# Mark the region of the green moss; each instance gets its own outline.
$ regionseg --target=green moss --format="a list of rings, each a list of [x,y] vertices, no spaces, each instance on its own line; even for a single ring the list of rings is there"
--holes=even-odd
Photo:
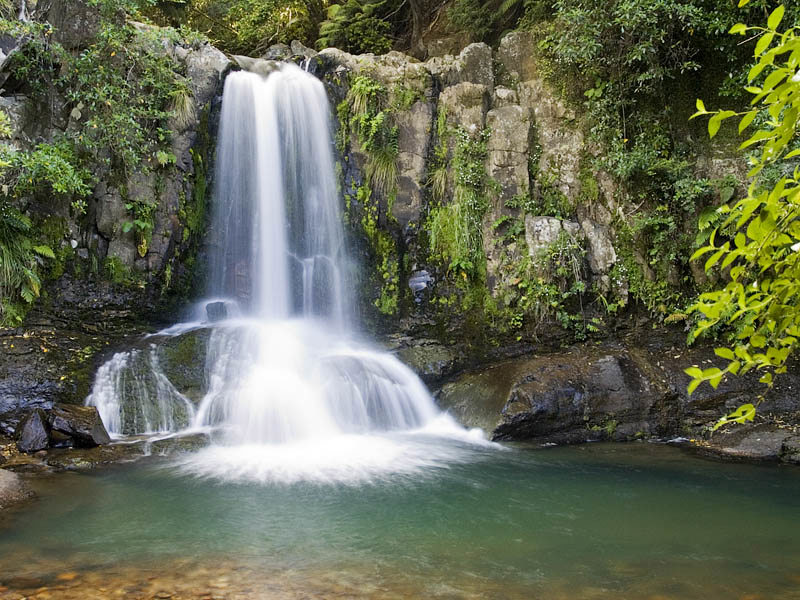
[[[379,296],[372,302],[383,315],[393,315],[398,311],[400,297],[399,280],[400,263],[396,243],[391,234],[379,227],[379,206],[373,199],[371,189],[365,186],[356,188],[356,200],[362,211],[361,224],[362,230],[369,244],[376,266],[376,270],[373,274],[372,278],[379,290]]]
[[[105,274],[109,281],[116,285],[128,287],[138,286],[143,284],[140,274],[124,264],[119,257],[114,256],[106,258],[103,265]]]

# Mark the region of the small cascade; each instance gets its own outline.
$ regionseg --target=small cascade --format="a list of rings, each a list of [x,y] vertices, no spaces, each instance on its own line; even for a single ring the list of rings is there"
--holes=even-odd
[[[193,422],[195,414],[194,406],[188,398],[176,389],[161,368],[158,345],[153,344],[146,350],[133,350],[117,353],[98,369],[92,390],[86,402],[89,406],[96,406],[102,420],[110,434],[116,435],[167,433],[183,429]]]
[[[295,65],[286,63],[266,76],[242,71],[229,75],[225,83],[217,152],[211,246],[209,298],[192,321],[161,332],[162,337],[189,335],[198,328],[211,329],[205,348],[204,394],[195,407],[161,372],[156,347],[144,354],[137,350],[117,354],[100,369],[87,403],[97,406],[107,427],[116,434],[214,430],[213,445],[187,458],[187,469],[196,474],[222,478],[273,481],[359,479],[366,472],[399,472],[454,459],[452,453],[419,446],[409,440],[423,431],[435,437],[474,441],[483,439],[476,433],[470,434],[437,410],[428,391],[414,373],[389,353],[376,351],[354,341],[350,272],[340,214],[340,199],[335,180],[328,100],[322,83]]]

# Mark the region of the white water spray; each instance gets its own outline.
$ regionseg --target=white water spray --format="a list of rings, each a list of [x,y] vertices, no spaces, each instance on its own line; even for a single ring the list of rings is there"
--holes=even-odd
[[[206,352],[206,394],[189,415],[188,431],[213,429],[218,432],[210,448],[187,457],[185,467],[196,474],[232,479],[255,479],[260,481],[329,480],[361,480],[379,473],[407,472],[453,461],[453,446],[431,445],[430,439],[453,438],[472,441],[482,439],[477,432],[466,432],[437,410],[422,381],[392,355],[370,349],[347,338],[352,324],[348,263],[340,219],[339,199],[335,181],[328,102],[322,83],[295,65],[284,65],[266,78],[246,71],[232,74],[226,79],[217,152],[209,293],[228,316],[213,326]],[[136,402],[121,401],[120,372],[128,366],[124,355],[117,355],[100,369],[88,403],[99,406],[104,422],[114,434],[143,433],[135,424],[133,430],[114,412],[136,411]],[[199,325],[195,323],[167,330],[178,335]],[[175,403],[165,392],[164,403]]]

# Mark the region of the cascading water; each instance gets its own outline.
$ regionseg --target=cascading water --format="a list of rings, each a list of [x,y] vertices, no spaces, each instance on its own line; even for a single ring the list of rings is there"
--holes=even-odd
[[[356,480],[382,472],[404,472],[457,459],[453,439],[480,441],[479,432],[466,432],[437,410],[422,382],[392,355],[372,350],[349,339],[352,320],[347,261],[334,171],[328,102],[322,83],[299,68],[287,63],[266,77],[248,72],[233,73],[226,79],[218,143],[209,294],[226,318],[213,324],[178,326],[162,333],[182,332],[197,325],[212,328],[206,351],[206,392],[195,410],[181,412],[191,420],[185,431],[214,430],[214,444],[184,459],[185,469],[198,474],[233,479],[281,480]],[[141,433],[164,429],[165,424],[139,426],[140,420],[119,418],[124,413],[170,413],[169,406],[185,406],[177,390],[155,386],[164,393],[122,401],[131,395],[130,377],[121,375],[131,361],[122,353],[100,368],[88,403],[98,406],[108,428],[115,434]]]

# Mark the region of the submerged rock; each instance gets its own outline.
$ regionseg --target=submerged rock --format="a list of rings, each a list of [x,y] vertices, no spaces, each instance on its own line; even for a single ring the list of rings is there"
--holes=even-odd
[[[0,510],[2,510],[30,499],[36,495],[27,485],[20,476],[7,470],[0,469]]]
[[[34,409],[18,425],[16,434],[17,440],[17,446],[20,451],[29,453],[45,449],[49,446],[49,428],[46,415],[41,409]]]

